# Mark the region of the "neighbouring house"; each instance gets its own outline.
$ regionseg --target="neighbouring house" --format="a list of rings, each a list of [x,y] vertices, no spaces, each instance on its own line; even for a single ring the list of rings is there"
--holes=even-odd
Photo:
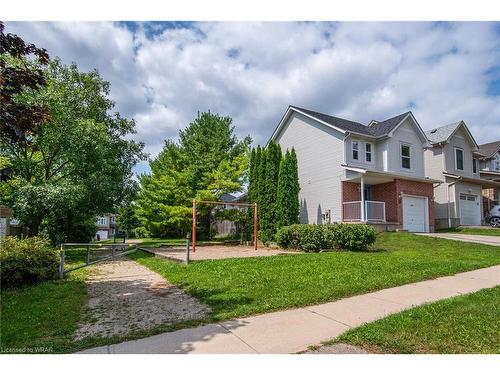
[[[95,236],[97,240],[105,240],[109,238],[114,236],[116,232],[116,214],[106,214],[98,217],[96,221],[97,227],[97,231]]]
[[[226,236],[232,234],[237,234],[241,228],[239,228],[237,223],[233,221],[229,220],[215,220],[213,226],[218,236]],[[223,193],[219,199],[222,202],[227,202],[228,205],[219,206],[215,209],[220,209],[225,210],[229,209],[236,210],[241,208],[237,206],[231,205],[228,203],[246,203],[247,197],[246,193],[237,196],[227,193]]]
[[[12,215],[12,211],[10,207],[4,206],[0,206],[0,238],[4,238],[9,235],[11,234],[10,231],[10,223]]]
[[[500,140],[495,142],[479,145],[479,152],[480,156],[479,161],[479,171],[481,179],[491,180],[493,181],[500,182]],[[485,217],[488,215],[492,207],[500,204],[500,188],[490,187],[482,190],[483,200],[483,210]]]
[[[454,227],[461,225],[480,225],[484,223],[482,192],[487,189],[500,187],[500,183],[483,178],[480,172],[480,161],[482,157],[479,147],[463,120],[455,123],[439,127],[425,133],[431,143],[432,147],[425,151],[425,161],[427,174],[432,178],[445,180],[443,184],[435,187],[435,215],[437,228]]]
[[[433,187],[441,183],[441,179],[432,179],[426,176],[424,165],[424,149],[431,147],[423,131],[412,113],[407,112],[383,121],[371,121],[368,125],[293,106],[289,106],[270,138],[280,144],[282,150],[294,148],[297,154],[300,189],[300,222],[305,223],[363,222],[374,225],[380,230],[404,229],[413,232],[429,232],[434,230],[434,214]]]

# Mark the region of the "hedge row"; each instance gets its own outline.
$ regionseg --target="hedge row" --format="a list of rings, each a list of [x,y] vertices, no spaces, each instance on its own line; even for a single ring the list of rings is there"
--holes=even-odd
[[[40,282],[46,280],[55,279],[57,275],[59,260],[57,250],[51,247],[48,240],[36,237],[32,237],[20,240],[12,235],[0,240],[0,250],[1,284],[2,288],[8,288],[19,287]]]
[[[317,252],[324,249],[342,249],[356,251],[363,251],[367,249],[369,245],[373,244],[376,239],[376,232],[374,228],[368,225],[346,224],[321,225],[301,224],[295,224],[279,229],[276,236],[277,242],[282,248],[297,249],[309,252]]]

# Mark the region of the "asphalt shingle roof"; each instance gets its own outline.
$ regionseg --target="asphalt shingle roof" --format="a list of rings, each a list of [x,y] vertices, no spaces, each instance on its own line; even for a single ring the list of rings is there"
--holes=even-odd
[[[493,142],[485,144],[479,145],[479,153],[480,153],[486,157],[490,157],[500,149],[500,141],[495,141],[497,142]]]
[[[439,127],[425,132],[425,134],[431,143],[435,144],[438,143],[442,142],[446,142],[460,124],[462,122],[458,122],[454,123]]]
[[[410,112],[406,112],[386,120],[379,122],[375,122],[371,125],[367,126],[357,122],[332,116],[322,113],[298,107],[294,106],[290,106],[296,109],[322,121],[343,130],[375,137],[383,136],[390,133]]]

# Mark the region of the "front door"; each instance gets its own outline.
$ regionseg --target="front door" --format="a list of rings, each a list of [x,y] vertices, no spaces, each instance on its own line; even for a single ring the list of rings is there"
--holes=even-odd
[[[373,208],[371,204],[366,204],[366,201],[372,201],[373,199],[373,187],[369,185],[365,185],[364,191],[365,207],[366,220],[371,220],[373,217]]]

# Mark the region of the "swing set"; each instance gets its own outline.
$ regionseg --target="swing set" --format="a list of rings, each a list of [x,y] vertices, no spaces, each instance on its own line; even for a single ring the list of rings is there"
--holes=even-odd
[[[195,252],[196,250],[196,239],[197,217],[196,212],[197,204],[204,204],[218,206],[231,206],[253,208],[254,212],[253,219],[253,240],[254,250],[257,250],[258,236],[258,216],[257,203],[246,203],[232,202],[210,201],[206,201],[193,199],[192,204],[192,251]]]

